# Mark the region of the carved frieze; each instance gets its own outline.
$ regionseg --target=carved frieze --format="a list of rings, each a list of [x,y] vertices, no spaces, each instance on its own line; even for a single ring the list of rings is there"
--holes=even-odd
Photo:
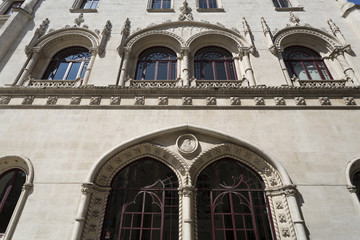
[[[11,100],[11,96],[1,96],[0,99],[0,104],[6,105],[9,104],[10,100]]]
[[[110,99],[110,105],[120,105],[121,99],[121,97],[117,96],[112,96]]]
[[[101,101],[101,97],[99,96],[94,96],[96,97],[91,97],[90,100],[90,105],[100,105]]]
[[[144,105],[145,103],[145,97],[143,96],[137,96],[139,97],[135,97],[135,100],[134,105]]]
[[[22,103],[24,105],[31,105],[32,104],[34,100],[34,96],[25,96]]]
[[[47,100],[46,104],[49,105],[55,105],[56,104],[58,100],[58,96],[49,96],[47,99]]]
[[[79,105],[81,101],[82,97],[80,96],[73,96],[72,98],[71,96],[70,105]]]

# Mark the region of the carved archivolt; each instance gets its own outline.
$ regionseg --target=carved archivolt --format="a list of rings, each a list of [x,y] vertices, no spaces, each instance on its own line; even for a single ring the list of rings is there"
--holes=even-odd
[[[49,53],[53,54],[66,47],[73,46],[81,46],[85,47],[89,49],[96,49],[99,45],[100,39],[98,35],[90,30],[85,28],[71,27],[70,28],[66,28],[54,31],[41,37],[35,47],[37,49],[44,53],[51,52]]]
[[[180,189],[188,188],[193,189],[194,184],[198,176],[202,170],[215,161],[228,157],[241,162],[255,171],[263,180],[266,186],[265,192],[267,193],[276,236],[277,239],[297,239],[296,228],[290,212],[291,207],[288,201],[288,197],[294,197],[295,191],[295,186],[284,182],[282,175],[274,166],[272,162],[266,159],[265,155],[246,147],[231,143],[216,144],[190,158],[185,157],[176,151],[177,148],[162,146],[148,142],[144,142],[136,145],[116,153],[107,160],[100,163],[101,166],[97,167],[91,178],[93,182],[83,184],[83,194],[88,201],[88,205],[84,203],[84,211],[78,211],[86,214],[77,218],[78,223],[84,221],[83,230],[79,230],[82,239],[100,239],[107,201],[111,188],[111,182],[115,175],[122,169],[131,163],[144,157],[150,157],[162,162],[171,168],[178,177]],[[190,192],[181,190],[179,201],[179,239],[182,239],[183,217],[182,212],[183,197],[192,197],[196,191],[191,190]],[[196,199],[193,206],[185,206],[196,213]],[[193,223],[196,230],[196,216]]]
[[[274,46],[278,49],[280,49],[288,46],[297,44],[302,45],[309,45],[313,46],[314,45],[319,47],[318,51],[326,51],[332,52],[337,46],[341,46],[342,44],[332,36],[327,33],[315,28],[308,27],[304,26],[297,26],[285,28],[276,33],[273,38]]]

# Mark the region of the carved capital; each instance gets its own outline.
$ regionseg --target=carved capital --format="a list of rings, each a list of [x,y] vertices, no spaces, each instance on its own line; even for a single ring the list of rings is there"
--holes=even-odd
[[[186,187],[179,188],[179,195],[183,196],[184,197],[193,197],[196,192],[196,189],[192,186],[184,186]]]

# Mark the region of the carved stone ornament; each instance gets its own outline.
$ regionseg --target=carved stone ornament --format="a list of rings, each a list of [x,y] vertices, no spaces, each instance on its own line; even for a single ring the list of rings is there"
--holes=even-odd
[[[138,96],[140,97],[135,97],[135,101],[134,105],[144,105],[145,103],[145,97],[143,96]]]
[[[110,99],[110,105],[120,105],[121,99],[121,97],[117,96],[112,96]]]
[[[77,26],[80,26],[82,22],[83,23],[84,22],[83,13],[81,13],[78,18],[75,19],[74,22]]]
[[[90,101],[90,105],[100,105],[101,101],[101,97],[99,96],[95,96],[97,97],[91,97]]]
[[[70,104],[73,105],[79,105],[81,101],[82,97],[80,96],[73,96],[75,97],[71,97]]]
[[[183,97],[182,100],[182,105],[192,105],[192,98],[190,97]]]
[[[183,5],[180,9],[181,13],[178,19],[180,21],[189,20],[187,21],[192,21],[193,19],[192,13],[191,12],[192,10],[189,6],[188,8],[188,4],[185,0],[183,3]]]
[[[190,134],[186,134],[179,136],[177,140],[176,141],[176,145],[178,149],[179,152],[183,155],[190,155],[194,153],[198,149],[199,145],[199,143],[197,139],[194,135]]]
[[[11,99],[11,96],[1,96],[0,99],[0,104],[4,104],[5,105],[9,103]]]
[[[356,105],[356,103],[354,97],[345,97],[343,98],[346,105]]]
[[[46,104],[49,105],[56,105],[58,98],[58,96],[49,96],[47,99],[47,100]]]
[[[286,105],[286,103],[283,97],[275,97],[274,100],[275,100],[275,104],[278,105]]]
[[[168,105],[168,97],[166,96],[162,97],[158,97],[158,105]]]
[[[189,197],[193,196],[196,190],[194,187],[190,186],[186,186],[179,189],[179,195],[182,195],[184,197]]]
[[[35,96],[28,96],[24,97],[22,104],[25,105],[31,105],[33,103],[34,97]]]
[[[216,105],[217,103],[216,97],[207,97],[206,100],[206,105]]]
[[[291,235],[290,236],[290,232],[289,228],[282,228],[281,230],[283,238],[284,237],[290,237]]]
[[[319,97],[319,101],[321,105],[331,105],[330,99],[327,97]]]
[[[294,100],[295,100],[295,104],[298,105],[306,105],[306,102],[304,97],[295,97]]]
[[[254,98],[255,104],[256,105],[265,105],[265,101],[263,97],[256,97]]]
[[[230,97],[230,104],[234,106],[235,105],[241,105],[241,102],[240,97]]]
[[[289,21],[297,26],[299,25],[300,21],[300,19],[294,15],[294,13],[290,11],[289,14],[290,14]]]

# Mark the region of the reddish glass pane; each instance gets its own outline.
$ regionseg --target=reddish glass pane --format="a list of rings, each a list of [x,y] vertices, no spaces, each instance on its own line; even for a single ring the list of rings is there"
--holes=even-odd
[[[294,47],[289,47],[284,50],[283,57],[289,73],[290,77],[295,76],[301,80],[331,80],[332,77],[320,55],[312,50],[304,47],[296,46],[292,46]]]
[[[194,66],[195,64],[195,77],[200,80],[236,80],[236,76],[235,72],[234,63],[232,59],[232,55],[224,49],[217,47],[207,47],[199,50],[195,55]]]
[[[214,163],[209,166],[200,174],[196,185],[198,189],[197,194],[198,240],[205,240],[209,239],[216,240],[234,239],[263,240],[267,240],[274,239],[268,214],[268,209],[264,192],[264,184],[260,177],[246,166],[232,159],[224,159]],[[208,235],[211,230],[211,236]]]
[[[149,158],[145,158],[130,165],[118,173],[112,184],[112,189],[107,209],[104,225],[103,236],[109,236],[108,239],[127,240],[137,239],[160,240],[165,239],[173,240],[178,239],[178,220],[179,216],[178,207],[178,184],[176,176],[170,169],[161,163]]]
[[[6,229],[8,225],[21,193],[23,184],[25,183],[26,177],[24,172],[18,169],[14,169],[4,173],[0,177],[0,233],[5,233]]]

